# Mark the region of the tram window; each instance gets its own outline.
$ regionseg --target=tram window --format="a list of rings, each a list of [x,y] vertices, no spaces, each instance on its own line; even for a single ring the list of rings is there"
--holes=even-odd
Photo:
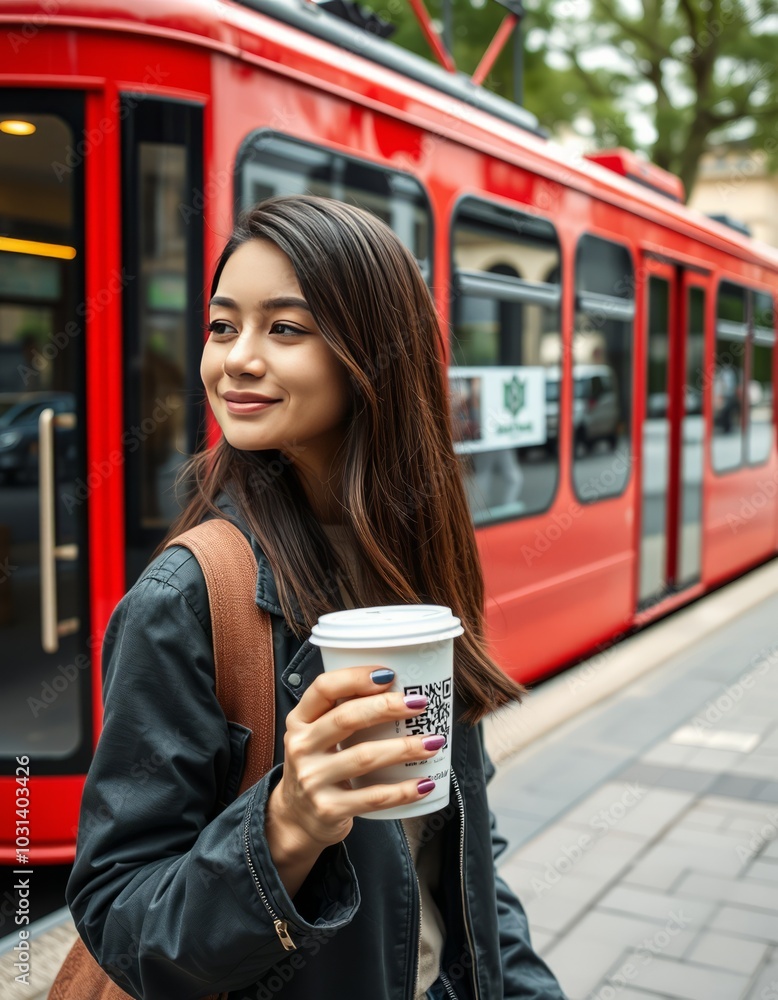
[[[430,208],[421,184],[414,177],[264,130],[251,133],[244,141],[237,156],[238,210],[244,210],[271,196],[303,193],[334,198],[369,210],[388,224],[415,255],[426,280],[430,279]]]
[[[201,296],[202,243],[200,157],[201,108],[133,96],[125,98],[127,113],[124,128],[125,245],[124,256],[126,272],[139,277],[125,289],[125,359],[127,374],[125,421],[127,516],[127,583],[134,582],[156,544],[181,508],[175,489],[176,476],[188,454],[196,450],[202,396],[198,373],[202,323],[196,308]]]
[[[764,463],[768,458],[772,449],[774,432],[773,421],[774,390],[772,374],[775,337],[773,309],[771,296],[763,293],[754,293],[754,323],[749,385],[749,411],[748,458],[750,464]]]
[[[573,372],[574,390],[573,413],[573,479],[577,495],[583,500],[591,502],[620,494],[628,482],[631,460],[630,451],[632,363],[632,339],[634,312],[634,279],[631,257],[626,247],[586,234],[579,241],[576,258],[576,314],[573,345]]]
[[[712,462],[714,470],[721,472],[741,467],[744,455],[744,414],[743,410],[746,360],[749,339],[747,293],[745,288],[724,281],[719,287],[714,367],[712,383],[713,408]]]
[[[558,478],[559,389],[561,356],[560,319],[560,253],[555,231],[549,222],[468,199],[460,207],[454,226],[454,277],[452,359],[450,378],[455,446],[461,461],[466,490],[475,524],[483,524],[547,510],[555,494]]]
[[[83,98],[78,94],[42,89],[31,91],[9,90],[0,96],[0,118],[26,125],[24,132],[0,131],[0,466],[0,682],[0,773],[11,774],[16,754],[33,754],[39,774],[82,774],[92,753],[92,670],[86,642],[90,633],[87,568],[87,516],[95,465],[87,469],[85,409],[86,319],[84,280],[86,249],[83,227],[84,165],[64,166],[83,133]],[[69,418],[66,425],[52,427],[52,450],[45,467],[45,430],[39,419],[46,409]],[[42,601],[48,575],[54,600]]]

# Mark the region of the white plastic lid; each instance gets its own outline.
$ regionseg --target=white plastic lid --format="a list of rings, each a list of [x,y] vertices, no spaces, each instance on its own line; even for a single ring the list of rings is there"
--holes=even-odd
[[[382,648],[448,640],[463,634],[460,618],[454,617],[449,607],[430,605],[399,605],[352,609],[322,615],[312,630],[310,642],[318,646],[348,648]]]

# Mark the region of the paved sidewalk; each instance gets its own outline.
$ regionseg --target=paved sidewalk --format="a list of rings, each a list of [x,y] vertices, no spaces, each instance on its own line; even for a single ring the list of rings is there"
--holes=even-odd
[[[490,802],[510,846],[500,861],[500,872],[526,905],[534,941],[572,1000],[778,1000],[778,599],[773,595],[661,666],[503,762],[490,786]],[[592,672],[583,665],[567,677],[568,688],[583,690]]]

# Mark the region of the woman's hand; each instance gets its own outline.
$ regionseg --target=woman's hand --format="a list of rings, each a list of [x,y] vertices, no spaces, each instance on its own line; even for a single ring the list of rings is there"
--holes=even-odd
[[[426,749],[422,740],[430,737],[414,736],[361,742],[339,751],[336,746],[355,732],[388,721],[413,718],[426,708],[426,698],[405,700],[400,693],[387,691],[394,678],[393,672],[374,667],[354,667],[319,674],[286,718],[284,774],[269,798],[267,833],[274,860],[272,837],[276,838],[280,851],[289,857],[317,856],[325,847],[342,841],[353,828],[353,816],[418,801],[435,786],[412,778],[395,784],[377,784],[361,789],[352,789],[349,779],[398,763],[431,759],[441,744]]]

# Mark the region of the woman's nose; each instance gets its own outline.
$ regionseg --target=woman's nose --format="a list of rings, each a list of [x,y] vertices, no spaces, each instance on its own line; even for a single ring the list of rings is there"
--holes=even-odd
[[[258,345],[258,338],[245,330],[236,340],[225,358],[224,367],[225,374],[231,377],[238,377],[242,375],[250,375],[258,378],[266,373],[266,364]]]

